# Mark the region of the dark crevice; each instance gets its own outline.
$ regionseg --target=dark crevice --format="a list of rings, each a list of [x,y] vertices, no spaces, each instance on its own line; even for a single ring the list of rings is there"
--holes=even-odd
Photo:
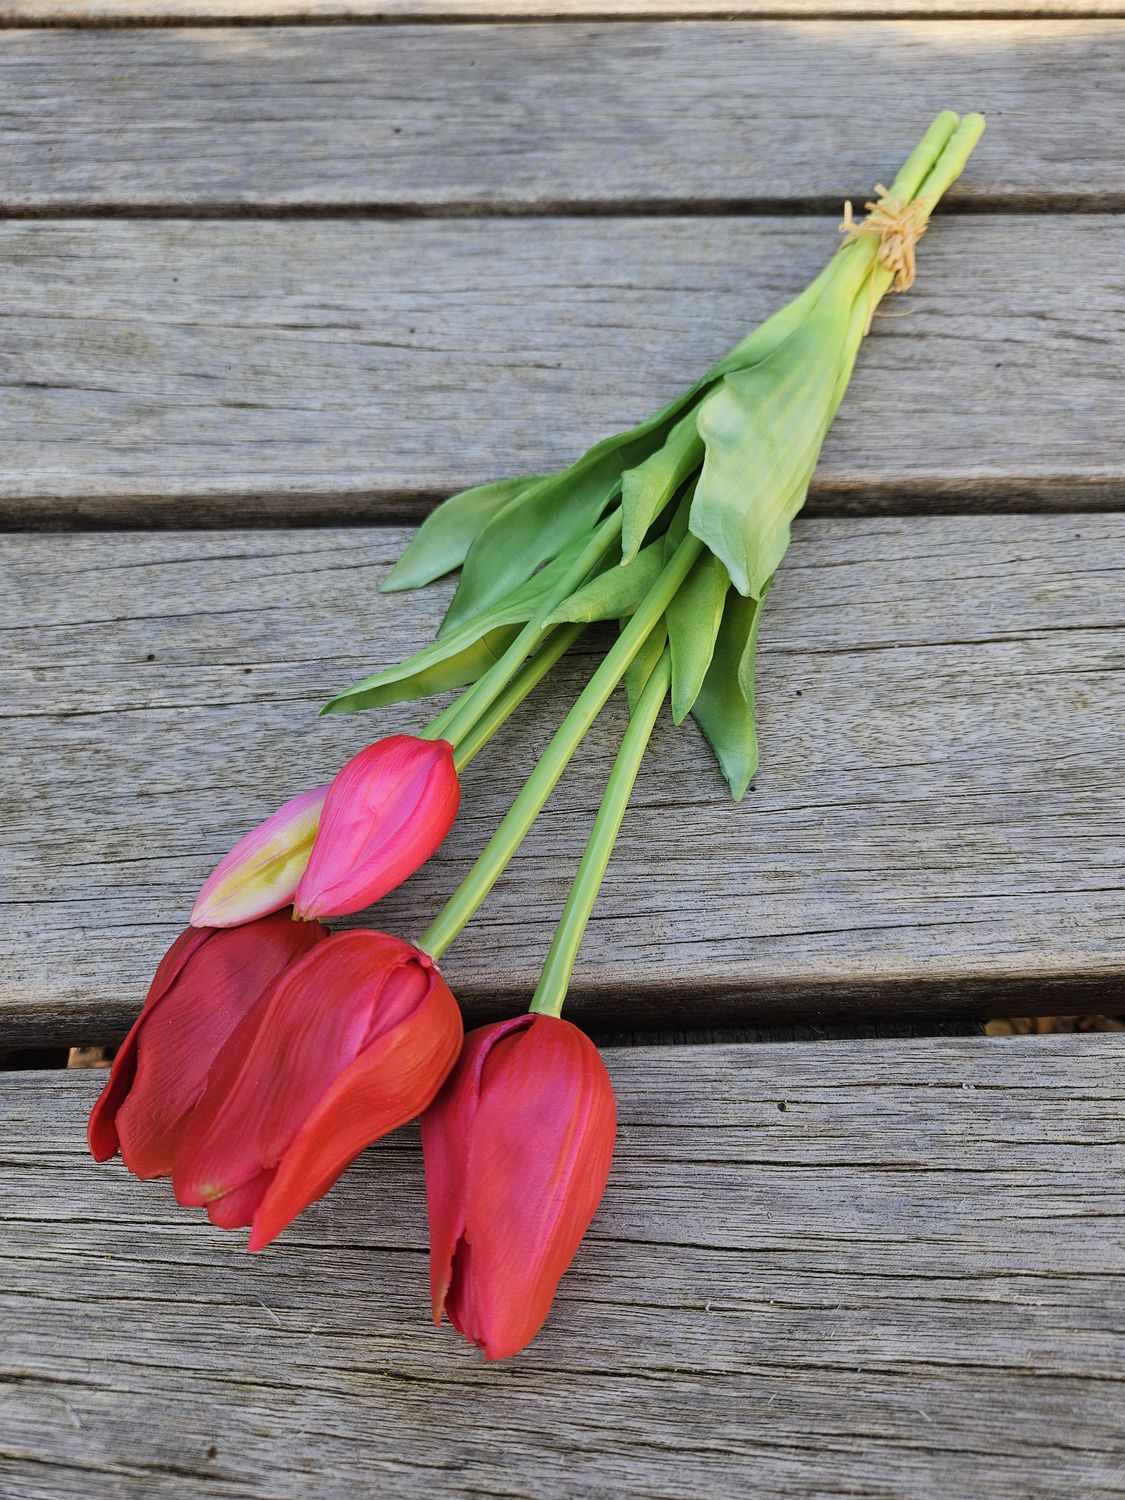
[[[529,197],[513,202],[478,197],[440,202],[389,202],[377,199],[362,203],[254,202],[220,197],[115,201],[103,198],[0,204],[0,220],[136,219],[249,220],[378,220],[547,217],[556,218],[630,218],[637,217],[780,218],[838,214],[849,188],[835,194],[786,197],[693,198],[689,195],[602,199],[583,197]],[[999,214],[1104,214],[1125,212],[1125,192],[1115,189],[1070,192],[1053,190],[954,198],[942,204],[942,218]]]
[[[444,9],[439,0],[423,13],[358,15],[343,4],[336,13],[296,14],[281,8],[219,17],[204,5],[194,10],[186,3],[178,14],[146,9],[143,3],[136,4],[129,15],[76,17],[72,14],[0,15],[0,29],[109,30],[254,27],[362,27],[407,29],[434,26],[471,26],[498,25],[521,28],[569,24],[637,26],[681,21],[739,23],[783,21],[798,25],[821,22],[881,22],[928,21],[956,22],[969,25],[979,21],[1046,22],[1114,19],[1125,16],[1125,7],[1046,5],[1029,4],[1018,10],[1000,5],[967,13],[963,6],[915,0],[911,6],[856,2],[816,14],[784,4],[765,4],[748,13],[720,4],[687,15],[655,7],[622,13],[592,4],[581,12],[545,9],[535,15],[521,15],[483,5],[472,13]]]

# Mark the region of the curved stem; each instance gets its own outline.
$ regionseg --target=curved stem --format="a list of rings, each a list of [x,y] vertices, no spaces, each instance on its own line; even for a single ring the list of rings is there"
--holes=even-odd
[[[582,634],[586,627],[584,622],[557,627],[543,634],[544,643],[536,653],[528,659],[506,688],[458,743],[454,758],[455,767],[459,774],[481,750],[542,679]]]
[[[453,719],[471,688],[463,692],[441,712],[424,727],[418,731],[418,738],[433,740],[444,738],[446,729]]]
[[[561,1013],[584,932],[594,907],[648,743],[671,684],[671,656],[666,647],[642,692],[627,727],[587,843],[570,890],[529,1010],[555,1016]]]
[[[623,520],[622,510],[619,506],[596,527],[587,545],[563,578],[527,622],[496,663],[485,672],[460,698],[442,727],[441,736],[457,747],[494,703],[522,665],[542,641],[544,622],[586,579],[620,537]],[[431,725],[423,736],[434,738]]]
[[[551,793],[581,741],[651,631],[660,619],[704,547],[693,535],[686,536],[574,704],[488,844],[449,901],[417,941],[418,945],[437,959],[473,917],[510,860]]]

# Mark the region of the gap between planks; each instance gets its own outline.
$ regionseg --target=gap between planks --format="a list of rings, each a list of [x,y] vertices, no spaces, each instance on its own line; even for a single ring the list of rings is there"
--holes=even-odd
[[[224,25],[375,25],[523,23],[612,22],[831,20],[870,21],[894,20],[1100,19],[1125,16],[1122,0],[729,0],[724,4],[709,0],[0,0],[0,27],[106,27]]]

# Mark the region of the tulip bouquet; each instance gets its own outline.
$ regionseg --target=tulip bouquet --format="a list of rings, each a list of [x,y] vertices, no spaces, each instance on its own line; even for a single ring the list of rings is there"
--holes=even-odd
[[[383,737],[348,761],[331,783],[299,794],[232,848],[203,886],[186,929],[164,958],[90,1119],[89,1144],[98,1161],[118,1153],[139,1178],[170,1176],[176,1197],[223,1228],[250,1227],[249,1250],[265,1247],[374,1140],[420,1115],[431,1235],[431,1305],[494,1360],[517,1352],[533,1338],[605,1190],[613,1148],[616,1110],[609,1077],[593,1043],[560,1015],[575,961],[651,732],[669,696],[675,724],[692,714],[738,800],[757,768],[754,667],[761,608],[879,299],[913,283],[915,243],[984,129],[981,116],[941,114],[860,223],[846,209],[843,245],[817,279],[683,394],[635,428],[602,441],[561,473],[500,481],[458,494],[429,516],[384,585],[389,590],[416,588],[460,567],[460,583],[434,643],[332,698],[325,711],[344,714],[463,689],[420,734]],[[436,964],[498,880],[599,711],[624,678],[631,715],[528,1012],[463,1035],[459,1007]],[[618,633],[465,879],[414,942],[367,928],[330,932],[324,920],[364,911],[428,860],[455,823],[461,772],[592,621],[616,621]]]

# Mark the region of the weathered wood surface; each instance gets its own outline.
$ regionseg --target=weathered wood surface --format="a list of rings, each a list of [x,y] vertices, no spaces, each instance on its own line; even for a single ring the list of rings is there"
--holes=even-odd
[[[99,29],[9,31],[0,58],[5,98],[0,206],[5,213],[376,209],[457,212],[638,208],[764,209],[772,204],[835,207],[843,196],[861,197],[890,176],[939,108],[988,110],[993,125],[952,196],[963,205],[1118,207],[1125,199],[1125,23],[1115,20],[1016,22],[809,22],[151,29],[132,32],[128,46]]]
[[[102,1079],[88,1074],[5,1075],[0,1090],[0,1309],[0,1485],[11,1500],[225,1495],[274,1499],[355,1494],[698,1497],[875,1495],[1024,1500],[1121,1496],[1125,1478],[1121,1428],[1125,1267],[1125,1045],[1120,1037],[624,1050],[607,1054],[622,1114],[618,1153],[607,1196],[540,1338],[512,1363],[489,1367],[451,1331],[428,1325],[421,1155],[412,1129],[370,1149],[324,1200],[259,1257],[172,1203],[165,1184],[142,1184],[84,1157],[83,1118]]]
[[[760,670],[763,770],[744,804],[732,806],[695,728],[659,730],[576,973],[573,1010],[601,1030],[857,1013],[1064,1013],[1103,1009],[1123,978],[1121,633],[1125,516],[829,520],[803,522],[766,608]],[[381,732],[424,723],[425,706],[317,721],[313,711],[327,693],[425,643],[437,625],[448,589],[379,597],[377,585],[408,535],[398,530],[278,531],[5,537],[2,786],[5,897],[0,1032],[23,1043],[100,1041],[121,1034],[202,879],[238,834]],[[511,870],[443,965],[471,1015],[495,1014],[529,995],[624,720],[618,705],[592,735]],[[468,770],[458,826],[430,865],[376,909],[379,924],[406,935],[419,931],[467,868],[560,715],[561,688],[541,693]],[[566,679],[571,692],[592,668],[579,655]]]
[[[345,21],[386,24],[423,22],[566,21],[713,19],[925,19],[1014,17],[1019,19],[1115,17],[1125,15],[1122,0],[0,0],[0,26],[251,24],[311,24]]]
[[[836,242],[834,219],[701,220],[697,218],[422,222],[22,222],[0,226],[0,291],[4,304],[5,419],[0,467],[0,519],[7,523],[181,524],[271,519],[402,517],[463,486],[503,474],[563,467],[596,438],[642,417],[702,372],[747,330],[815,276]],[[1125,496],[1125,403],[1119,363],[1125,331],[1125,225],[1112,215],[1043,220],[1025,215],[942,219],[921,246],[921,279],[907,296],[884,303],[824,452],[810,503],[814,511],[1119,506]]]

